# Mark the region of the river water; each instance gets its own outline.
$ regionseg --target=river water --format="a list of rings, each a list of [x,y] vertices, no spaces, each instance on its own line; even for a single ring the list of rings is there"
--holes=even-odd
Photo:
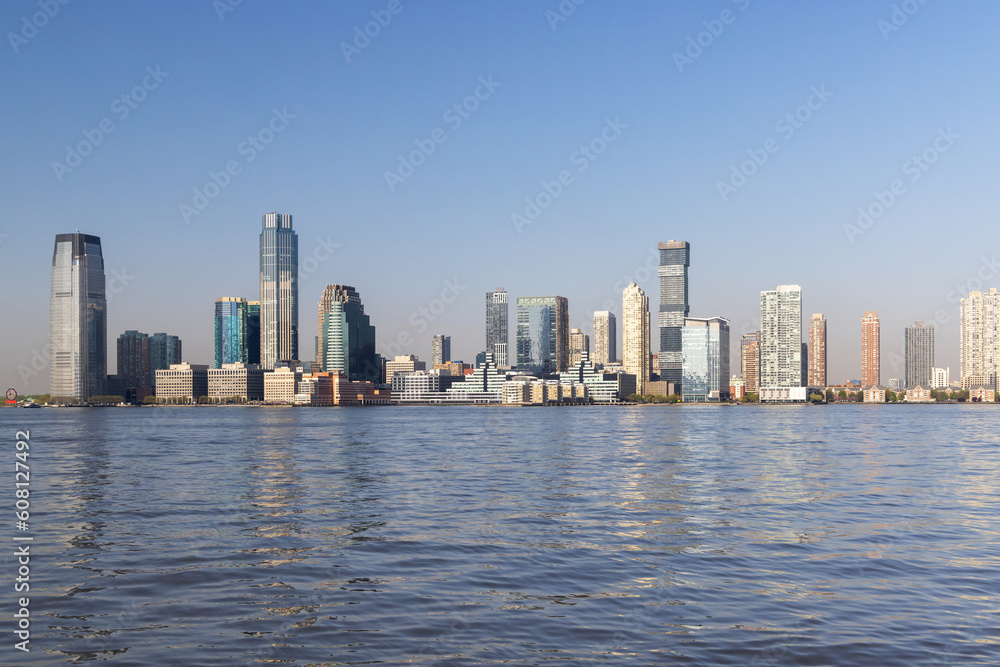
[[[30,537],[30,653],[14,650],[13,622],[6,621],[0,664],[49,665],[95,660],[121,665],[590,664],[769,665],[1000,665],[1000,410],[986,405],[896,406],[837,405],[812,407],[690,406],[538,408],[428,407],[366,408],[281,408],[229,407],[0,410],[8,462],[0,487],[10,509],[3,554],[3,615],[15,611],[16,537]],[[30,526],[26,532],[14,528],[14,442],[18,429],[30,430]]]

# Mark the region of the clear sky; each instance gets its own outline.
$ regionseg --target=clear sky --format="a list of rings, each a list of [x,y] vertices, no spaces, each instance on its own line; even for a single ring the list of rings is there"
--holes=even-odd
[[[7,281],[0,318],[0,383],[23,392],[48,390],[48,368],[23,383],[18,367],[30,368],[47,343],[50,262],[55,234],[78,230],[101,237],[113,297],[109,306],[109,372],[114,371],[114,339],[126,329],[179,334],[187,362],[212,363],[214,300],[223,296],[258,297],[258,237],[264,212],[292,213],[305,274],[300,283],[301,356],[311,360],[317,302],[327,282],[356,286],[377,329],[381,353],[394,341],[414,339],[400,351],[428,358],[433,333],[451,334],[454,357],[470,361],[484,345],[484,293],[502,285],[513,297],[558,294],[569,298],[571,326],[591,330],[594,309],[621,309],[621,289],[634,277],[655,305],[660,299],[652,251],[659,240],[691,242],[691,315],[729,317],[735,334],[757,327],[760,291],[791,283],[803,287],[803,322],[815,311],[828,317],[831,383],[860,375],[860,322],[865,310],[877,310],[882,318],[883,380],[904,374],[897,358],[906,324],[938,318],[937,366],[958,366],[957,296],[971,288],[1000,286],[997,234],[1000,95],[1000,4],[983,0],[809,3],[716,0],[696,3],[573,1],[375,2],[68,2],[15,0],[0,3],[0,83],[5,93],[0,131],[0,263]],[[857,227],[859,206],[881,215]]]

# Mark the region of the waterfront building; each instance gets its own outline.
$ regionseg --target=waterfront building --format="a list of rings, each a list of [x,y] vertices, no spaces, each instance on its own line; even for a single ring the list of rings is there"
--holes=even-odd
[[[413,355],[397,355],[394,359],[386,362],[386,371],[385,382],[391,385],[393,379],[397,373],[411,373],[415,371],[426,371],[426,363],[419,360],[417,356]]]
[[[598,371],[589,359],[589,354],[583,354],[579,363],[565,372],[559,374],[560,382],[577,382],[587,385],[588,396],[596,403],[616,403],[627,401],[629,397],[637,392],[636,376],[622,372]]]
[[[928,387],[932,385],[935,350],[935,330],[933,326],[927,325],[923,322],[915,322],[913,326],[906,327],[904,339],[905,351],[905,387],[919,386]]]
[[[450,402],[483,403],[499,403],[502,399],[502,387],[507,378],[506,374],[498,368],[492,354],[487,353],[485,361],[475,369],[473,373],[465,376],[463,381],[453,383],[446,391],[449,395]]]
[[[980,384],[970,389],[969,400],[972,402],[986,402],[993,403],[996,399],[996,391],[992,386]]]
[[[378,406],[391,404],[392,395],[390,388],[378,388],[374,382],[361,380],[351,380],[344,372],[334,371],[329,374],[333,384],[333,406]]]
[[[138,403],[153,393],[153,384],[152,373],[150,369],[149,338],[147,334],[132,330],[127,330],[117,338],[117,374],[118,392],[113,392],[124,397],[126,402]]]
[[[209,369],[207,373],[207,395],[211,398],[219,399],[238,398],[248,401],[260,401],[264,399],[264,371],[257,365],[253,365],[241,362],[223,364],[220,368]]]
[[[216,300],[215,305],[214,325],[215,335],[215,369],[221,368],[224,364],[243,363],[249,363],[248,336],[248,318],[247,299],[240,297],[223,297]]]
[[[334,285],[326,287],[334,293],[324,316],[320,336],[323,353],[322,370],[326,372],[340,371],[351,381],[383,382],[383,359],[376,352],[376,333],[357,292],[353,287],[345,285]]]
[[[773,398],[787,396],[793,401],[805,400],[805,392],[764,391],[764,388],[803,388],[802,365],[801,286],[796,285],[779,285],[776,289],[761,292],[760,393],[761,400],[781,400]]]
[[[866,311],[862,321],[862,385],[871,386],[880,384],[880,325],[877,311]]]
[[[746,382],[739,376],[731,376],[729,384],[729,396],[730,400],[740,401],[746,394]]]
[[[590,352],[590,337],[583,333],[581,329],[571,329],[569,337],[569,365],[575,365],[579,362],[582,352]]]
[[[985,378],[985,382],[974,382],[997,388],[998,373],[1000,375],[1000,295],[996,288],[991,288],[988,292],[974,291],[960,301],[960,377],[963,387],[972,385],[972,380],[967,382],[966,378]]]
[[[429,371],[416,371],[396,374],[392,379],[392,392],[393,402],[401,404],[414,403],[446,403],[448,396],[443,394],[455,383],[464,381],[464,375],[455,375],[448,373],[446,369],[436,369]]]
[[[260,301],[248,301],[246,306],[247,314],[247,332],[246,336],[247,346],[247,363],[259,365],[261,363],[260,354],[260,346],[261,342],[260,329]]]
[[[759,390],[759,400],[763,403],[773,402],[778,403],[805,403],[808,398],[808,388],[799,386],[795,387],[766,387],[762,386]]]
[[[684,319],[685,324],[682,334],[682,378],[681,385],[683,402],[715,402],[729,400],[730,356],[729,350],[730,338],[729,320],[720,317],[706,318],[689,318]]]
[[[437,364],[448,363],[451,359],[451,337],[446,335],[439,334],[432,337],[432,363]]]
[[[261,366],[266,370],[274,369],[279,362],[299,359],[298,302],[298,237],[292,226],[292,215],[272,212],[263,216],[260,238],[260,294]]]
[[[583,404],[588,402],[587,385],[576,382],[565,382],[554,380],[544,380],[530,376],[518,376],[504,383],[503,388],[503,403],[518,405],[562,405]]]
[[[156,399],[175,399],[184,398],[196,403],[199,398],[208,394],[208,365],[184,363],[171,364],[168,369],[159,369],[155,371],[156,381]]]
[[[293,404],[299,406],[327,407],[335,404],[334,397],[334,386],[332,373],[324,372],[303,374],[301,380],[297,383],[296,392],[293,399]]]
[[[325,368],[324,356],[325,352],[325,343],[323,337],[326,316],[330,311],[333,302],[351,303],[357,306],[361,305],[360,294],[351,286],[338,284],[334,285],[327,284],[318,303],[317,313],[318,317],[317,321],[318,325],[317,330],[318,334],[316,358],[319,368]]]
[[[104,265],[100,237],[78,233],[56,234],[51,268],[50,303],[50,394],[55,397],[72,397],[84,401],[90,397],[104,394],[107,375],[107,304]]]
[[[743,334],[741,340],[741,373],[746,386],[746,392],[755,394],[759,392],[761,331]]]
[[[645,387],[650,378],[650,323],[648,298],[634,281],[623,292],[623,363],[626,373],[636,376],[636,394],[645,395]]]
[[[617,361],[617,328],[615,314],[609,311],[595,311],[594,316],[594,350],[591,356],[595,365],[604,366]],[[579,362],[579,358],[573,365]]]
[[[671,394],[681,394],[683,356],[682,343],[682,331],[684,327],[684,319],[689,316],[690,309],[688,299],[688,271],[690,264],[690,244],[686,241],[671,241],[658,243],[659,259],[658,275],[660,282],[660,302],[657,322],[660,336],[658,359],[660,379],[674,384]]]
[[[547,297],[517,297],[517,367],[520,371],[538,375],[548,375],[564,371],[568,366],[569,348],[568,299],[560,296]]]
[[[509,299],[508,294],[502,287],[494,291],[486,293],[486,352],[493,354],[498,366],[505,367],[509,365],[508,352],[508,338],[509,328],[508,321]]]
[[[298,385],[304,374],[297,368],[285,365],[264,373],[264,402],[274,404],[292,404],[297,393]]]
[[[950,382],[950,367],[946,368],[933,368],[932,370],[931,389],[938,390],[948,389]]]
[[[931,395],[931,389],[918,385],[911,388],[907,388],[905,392],[905,402],[910,403],[926,403],[933,402],[934,400]]]
[[[886,403],[886,388],[879,386],[871,386],[865,388],[863,391],[863,403]]]
[[[809,323],[808,346],[808,362],[807,387],[825,387],[827,383],[827,322],[822,313],[812,315]]]

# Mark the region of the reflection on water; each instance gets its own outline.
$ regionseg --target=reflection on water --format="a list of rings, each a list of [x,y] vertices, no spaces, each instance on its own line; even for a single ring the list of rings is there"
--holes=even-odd
[[[534,664],[552,660],[571,663],[956,665],[1000,663],[996,573],[1000,558],[1000,444],[993,410],[980,406],[937,406],[924,410],[846,406],[781,408],[661,406],[629,408],[507,410],[483,408],[315,409],[204,408],[1,411],[0,420],[11,430],[32,420],[33,517],[32,648],[17,664],[36,665],[97,660],[126,664]]]

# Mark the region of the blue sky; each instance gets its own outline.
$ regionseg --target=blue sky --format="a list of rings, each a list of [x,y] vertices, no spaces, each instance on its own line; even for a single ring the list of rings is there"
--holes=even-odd
[[[23,391],[47,390],[47,368],[23,382],[20,372],[47,343],[50,260],[54,234],[79,230],[102,237],[108,274],[121,276],[109,307],[110,368],[115,337],[127,328],[181,335],[186,361],[212,363],[212,306],[218,296],[256,297],[260,217],[269,210],[293,214],[302,260],[317,260],[300,284],[302,348],[311,354],[318,298],[327,282],[356,286],[378,331],[380,350],[402,339],[401,351],[428,358],[433,333],[453,335],[453,356],[470,360],[483,345],[484,292],[503,285],[515,297],[556,294],[569,297],[571,326],[591,329],[592,312],[612,304],[620,313],[622,288],[633,277],[658,302],[656,273],[646,269],[657,240],[691,241],[691,315],[729,317],[735,333],[756,327],[760,291],[781,284],[803,285],[804,320],[819,311],[828,317],[830,381],[859,377],[861,316],[869,309],[882,315],[883,380],[904,373],[889,356],[901,349],[904,327],[916,320],[937,320],[937,364],[958,369],[957,289],[1000,286],[996,256],[1000,44],[995,38],[1000,6],[986,1],[804,3],[719,0],[699,3],[439,2],[385,2],[275,3],[246,0],[223,12],[228,0],[177,3],[69,2],[39,19],[46,2],[11,1],[0,4],[0,80],[6,93],[0,130],[0,260],[10,285],[2,297],[0,381]],[[435,146],[401,182],[386,179],[420,144]],[[859,207],[876,211],[896,180],[898,195],[867,228],[855,227]],[[196,214],[183,215],[214,174],[223,184]],[[387,23],[346,57],[344,50],[375,17]],[[101,139],[72,169],[65,169],[67,148]],[[527,199],[548,205],[519,230],[511,216],[525,213]],[[550,202],[545,191],[564,173],[568,181]],[[250,136],[271,142],[251,150]],[[728,180],[742,165],[749,178]],[[582,158],[586,144],[604,151]],[[446,289],[452,303],[435,304]]]

